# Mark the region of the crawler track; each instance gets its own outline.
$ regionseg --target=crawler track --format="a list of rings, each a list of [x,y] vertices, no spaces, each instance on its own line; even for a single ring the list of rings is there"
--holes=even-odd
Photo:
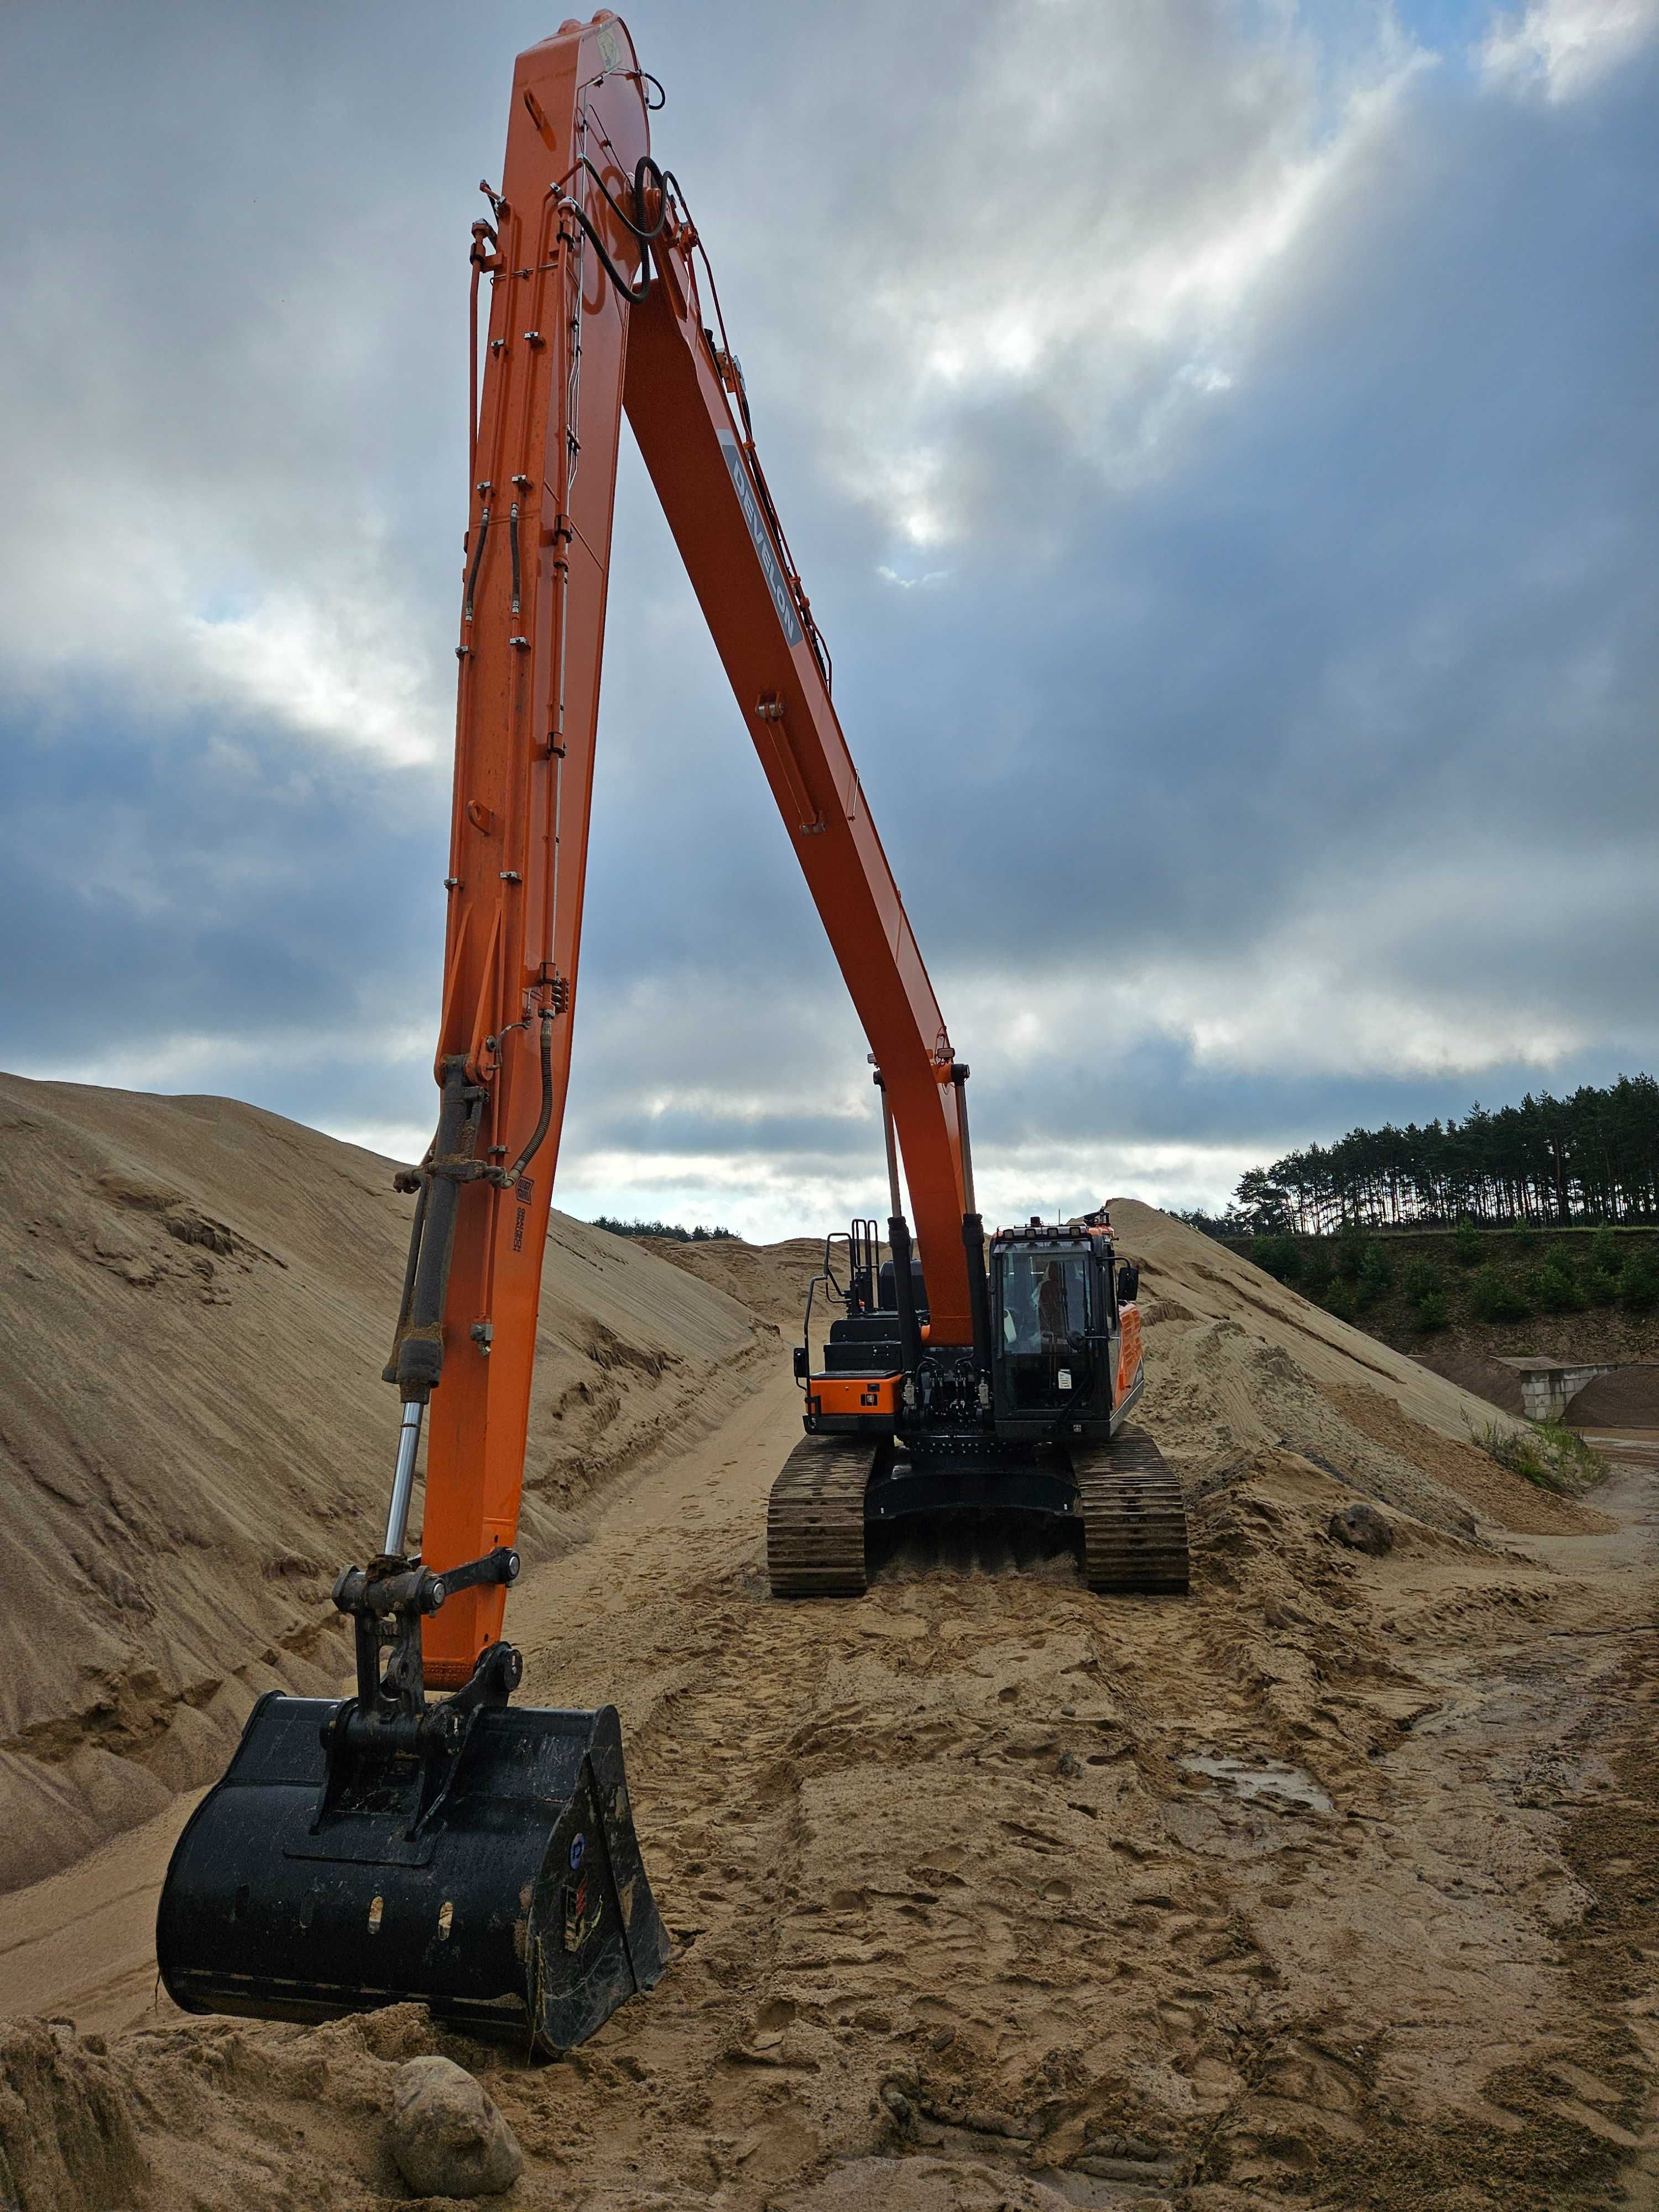
[[[772,1594],[781,1596],[863,1595],[867,1586],[865,1553],[865,1495],[878,1446],[856,1437],[805,1437],[793,1449],[770,1492],[768,1512],[768,1567]]]
[[[1179,1481],[1165,1464],[1155,1443],[1143,1429],[1125,1425],[1109,1447],[1073,1455],[1085,1525],[1085,1570],[1087,1586],[1098,1592],[1186,1592],[1189,1577],[1186,1517]]]

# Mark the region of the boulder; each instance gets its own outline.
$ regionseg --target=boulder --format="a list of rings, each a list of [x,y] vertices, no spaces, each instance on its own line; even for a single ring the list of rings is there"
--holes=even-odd
[[[462,2068],[444,2057],[423,2056],[405,2063],[396,2077],[387,2132],[391,2153],[403,2178],[418,2196],[465,2198],[500,2192],[510,2187],[523,2170],[523,2154],[511,2128],[481,2085]]]
[[[1389,1518],[1367,1502],[1354,1500],[1333,1513],[1328,1524],[1328,1532],[1339,1544],[1380,1558],[1391,1551],[1395,1540],[1393,1525]]]

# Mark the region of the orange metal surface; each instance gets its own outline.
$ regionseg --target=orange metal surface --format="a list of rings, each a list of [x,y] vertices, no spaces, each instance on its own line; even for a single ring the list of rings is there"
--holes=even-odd
[[[1115,1399],[1121,1401],[1133,1386],[1142,1366],[1142,1320],[1138,1306],[1132,1304],[1120,1309],[1121,1335],[1119,1359],[1115,1393]]]
[[[817,1376],[811,1378],[807,1393],[809,1411],[817,1414],[851,1414],[881,1415],[896,1419],[899,1411],[902,1375],[896,1371],[890,1374]]]
[[[512,1028],[558,993],[567,1007],[554,1030],[555,1112],[548,1139],[512,1192],[475,1182],[462,1190],[445,1314],[445,1367],[429,1412],[422,1554],[431,1565],[453,1565],[513,1540],[518,1522],[545,1231],[570,1062],[628,307],[572,221],[560,218],[551,191],[584,151],[624,204],[649,131],[631,43],[621,22],[602,15],[520,54],[515,67],[495,255],[465,561],[477,566],[471,618],[461,622],[449,919],[439,1057],[465,1052],[491,1092],[479,1150],[512,1159],[534,1128],[541,1098],[537,1024]],[[506,1592],[494,1587],[457,1595],[425,1629],[428,1679],[441,1688],[465,1680],[479,1650],[500,1636]],[[620,268],[633,276],[639,251],[580,170],[571,182]],[[520,588],[514,608],[512,541],[515,504]],[[489,1352],[472,1338],[475,1323],[490,1326]]]
[[[438,1061],[461,1054],[489,1094],[478,1152],[493,1163],[516,1158],[540,1110],[537,1014],[554,1006],[554,1115],[546,1141],[512,1190],[463,1187],[444,1316],[444,1374],[431,1399],[422,1551],[428,1565],[450,1567],[514,1540],[519,1516],[543,1255],[572,1041],[618,435],[624,396],[627,412],[888,1090],[927,1269],[934,1341],[970,1341],[959,1106],[945,1027],[836,716],[703,321],[689,223],[677,218],[652,249],[653,279],[644,304],[629,307],[559,198],[559,185],[578,198],[623,276],[636,277],[641,249],[579,165],[584,154],[622,207],[632,210],[635,164],[650,145],[643,87],[626,27],[605,10],[518,57],[494,240],[481,238],[477,258],[490,289],[461,628],[447,938]],[[501,1630],[506,1592],[495,1587],[457,1594],[424,1632],[428,1680],[453,1688]]]

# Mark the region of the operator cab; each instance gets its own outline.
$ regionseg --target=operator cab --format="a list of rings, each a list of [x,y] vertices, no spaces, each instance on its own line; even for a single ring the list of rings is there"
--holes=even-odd
[[[1138,1288],[1137,1272],[1129,1263],[1115,1267],[1110,1218],[1100,1212],[1063,1225],[1034,1218],[1022,1228],[997,1231],[991,1243],[990,1284],[994,1418],[1000,1437],[1042,1435],[1105,1440],[1139,1387],[1139,1315],[1133,1316],[1133,1358],[1123,1359],[1125,1325]]]
[[[989,1265],[979,1275],[988,1361],[981,1367],[970,1347],[923,1343],[929,1301],[919,1257],[903,1255],[909,1297],[872,1220],[856,1221],[849,1235],[827,1238],[823,1267],[809,1290],[802,1341],[794,1352],[794,1372],[805,1394],[805,1425],[809,1433],[923,1436],[948,1431],[958,1444],[973,1431],[1024,1446],[1109,1442],[1142,1389],[1137,1267],[1115,1259],[1111,1221],[1102,1211],[1062,1224],[1034,1218],[1018,1229],[999,1229],[990,1240]],[[844,1309],[828,1325],[821,1366],[812,1360],[813,1316],[821,1296],[825,1305]]]

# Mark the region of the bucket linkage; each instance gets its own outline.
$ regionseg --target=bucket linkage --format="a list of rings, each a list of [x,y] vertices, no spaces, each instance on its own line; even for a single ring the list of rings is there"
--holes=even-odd
[[[196,1810],[174,1850],[158,1911],[157,1951],[163,1984],[181,2008],[312,2021],[411,1999],[471,2032],[525,2036],[544,2052],[579,2045],[635,1990],[653,1986],[668,1964],[669,1940],[654,1904],[632,1823],[616,1709],[579,1711],[511,1706],[523,1662],[505,1642],[483,1650],[466,1685],[445,1700],[428,1704],[422,1678],[422,1623],[458,1590],[515,1579],[519,1554],[500,1547],[484,1558],[443,1572],[388,1554],[340,1576],[333,1600],[355,1621],[357,1693],[341,1702],[269,1693],[256,1705],[228,1770]]]

